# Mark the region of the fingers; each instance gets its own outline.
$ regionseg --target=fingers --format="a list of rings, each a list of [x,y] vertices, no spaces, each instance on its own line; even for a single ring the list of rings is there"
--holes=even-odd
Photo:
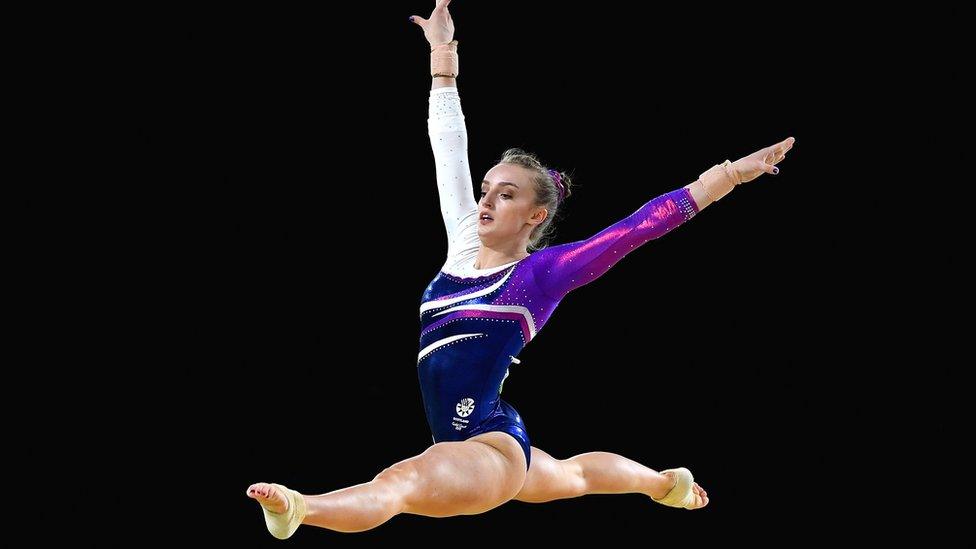
[[[411,22],[416,24],[422,28],[426,29],[426,24],[427,26],[428,21],[422,17],[417,15],[413,15],[408,18]]]
[[[772,149],[778,153],[784,153],[790,150],[795,142],[795,138],[790,137],[785,140],[773,146]]]
[[[446,8],[450,4],[451,0],[435,0],[435,10],[439,8]]]
[[[761,170],[765,173],[773,174],[774,175],[779,173],[779,168],[775,166],[775,162],[765,159],[759,161],[759,166]]]
[[[770,150],[762,157],[762,162],[768,164],[773,165],[777,164],[785,158],[785,153],[778,153],[774,150]]]
[[[786,154],[792,147],[795,141],[794,137],[791,137],[779,143],[768,148],[762,158],[762,162],[771,166],[780,162],[784,159]],[[768,173],[778,173],[778,170],[768,171]]]

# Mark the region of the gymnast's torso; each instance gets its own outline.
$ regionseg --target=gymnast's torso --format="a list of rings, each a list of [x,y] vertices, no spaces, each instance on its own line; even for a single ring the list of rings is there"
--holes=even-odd
[[[650,240],[658,238],[693,217],[698,211],[689,191],[683,187],[650,200],[634,212],[587,239],[545,248],[517,261],[487,269],[474,268],[480,245],[478,234],[478,209],[467,159],[467,136],[456,87],[431,90],[428,128],[435,160],[440,204],[448,238],[448,258],[423,293],[420,308],[421,331],[417,367],[426,414],[435,442],[463,440],[484,432],[499,430],[510,433],[522,446],[528,462],[530,444],[524,424],[515,409],[500,398],[504,382],[523,347],[537,335],[567,293],[598,278],[630,252]]]
[[[418,371],[427,416],[435,441],[462,440],[481,432],[486,420],[497,416],[505,403],[499,399],[503,383],[522,348],[534,337],[559,301],[542,293],[541,286],[535,283],[532,265],[539,256],[531,255],[521,260],[490,269],[477,269],[473,267],[477,254],[477,209],[462,221],[461,232],[469,246],[456,250],[424,291],[420,308],[421,329]]]

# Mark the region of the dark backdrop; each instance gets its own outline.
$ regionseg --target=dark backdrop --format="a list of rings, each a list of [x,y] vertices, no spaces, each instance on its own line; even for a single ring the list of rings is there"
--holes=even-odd
[[[593,535],[607,543],[736,540],[782,545],[791,539],[831,539],[849,524],[851,503],[838,496],[836,482],[869,465],[860,455],[877,442],[885,418],[869,401],[887,389],[879,346],[899,344],[886,328],[899,307],[876,284],[891,245],[881,218],[884,180],[866,178],[864,134],[889,119],[874,93],[895,45],[883,52],[861,35],[862,21],[820,12],[750,12],[539,2],[454,2],[460,60],[459,84],[469,137],[469,159],[477,181],[509,146],[525,147],[551,166],[573,173],[577,186],[562,212],[555,243],[585,238],[726,159],[733,160],[792,135],[798,140],[780,170],[744,185],[671,234],[634,251],[605,276],[568,296],[505,383],[505,398],[522,412],[533,443],[559,458],[594,450],[616,451],[657,469],[687,465],[713,498],[707,510],[691,513],[666,508],[640,496],[596,496],[541,505],[512,502],[483,515],[440,519],[403,515],[368,533],[349,535],[302,527],[289,543],[309,547],[404,542],[506,543],[523,538],[564,544]],[[171,209],[166,225],[157,229],[168,259],[159,265],[163,308],[176,318],[163,333],[181,352],[153,375],[171,390],[148,421],[150,452],[197,481],[170,502],[176,509],[195,493],[213,510],[193,534],[150,523],[144,535],[163,529],[191,540],[201,534],[235,547],[282,546],[266,533],[258,506],[243,495],[250,482],[271,481],[316,494],[367,481],[388,464],[422,452],[430,441],[416,376],[419,298],[447,253],[427,132],[428,46],[407,15],[428,15],[432,1],[383,4],[330,5],[324,13],[255,12],[181,17],[163,29],[137,83],[147,99],[136,122],[142,163],[156,180],[159,203]]]

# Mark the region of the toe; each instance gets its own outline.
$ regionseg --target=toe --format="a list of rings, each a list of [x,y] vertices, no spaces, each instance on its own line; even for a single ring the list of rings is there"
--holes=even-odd
[[[247,495],[256,500],[266,509],[274,513],[281,513],[287,511],[289,506],[287,496],[277,489],[274,485],[267,483],[257,483],[248,488]]]
[[[257,483],[252,485],[248,490],[248,496],[254,498],[260,498],[265,499],[270,497],[270,486],[265,483]]]
[[[695,495],[695,504],[691,509],[696,509],[704,507],[708,504],[709,500],[706,491],[702,488],[696,483],[693,486],[693,492]]]

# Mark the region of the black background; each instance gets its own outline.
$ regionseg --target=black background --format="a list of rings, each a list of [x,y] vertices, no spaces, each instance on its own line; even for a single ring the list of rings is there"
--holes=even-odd
[[[560,458],[598,449],[620,453],[656,469],[687,465],[713,500],[704,511],[670,510],[638,495],[596,496],[539,505],[511,502],[484,515],[438,519],[403,515],[370,532],[346,535],[304,526],[288,543],[307,547],[404,542],[507,543],[518,540],[566,543],[592,537],[609,544],[733,540],[780,545],[798,539],[834,540],[840,530],[871,537],[858,518],[861,494],[843,496],[843,484],[884,461],[873,454],[905,412],[889,356],[909,356],[918,342],[901,338],[900,314],[921,304],[914,295],[892,296],[903,267],[927,260],[893,224],[913,215],[887,210],[893,187],[883,167],[905,157],[870,160],[894,122],[887,101],[892,66],[916,55],[904,42],[877,43],[863,31],[879,21],[822,12],[673,10],[588,4],[459,1],[452,4],[461,61],[460,89],[476,181],[509,146],[534,151],[548,165],[572,173],[577,186],[562,212],[555,243],[584,239],[725,159],[733,160],[793,135],[797,140],[777,176],[766,175],[737,189],[678,230],[635,251],[598,281],[570,294],[512,371],[504,395],[524,416],[533,444]],[[326,13],[189,14],[162,25],[131,84],[140,100],[132,120],[135,156],[159,217],[144,241],[158,253],[152,306],[161,321],[145,358],[156,365],[132,375],[123,402],[145,411],[143,429],[127,443],[146,462],[137,482],[156,483],[163,506],[209,509],[189,524],[138,522],[136,540],[165,534],[241,547],[281,546],[266,532],[259,507],[243,493],[253,481],[279,482],[306,493],[321,493],[369,480],[384,467],[425,450],[430,440],[416,377],[419,298],[447,253],[426,126],[429,48],[408,14],[429,15],[431,1],[392,6],[366,3],[329,7]],[[934,360],[924,379],[946,375],[948,368]]]

